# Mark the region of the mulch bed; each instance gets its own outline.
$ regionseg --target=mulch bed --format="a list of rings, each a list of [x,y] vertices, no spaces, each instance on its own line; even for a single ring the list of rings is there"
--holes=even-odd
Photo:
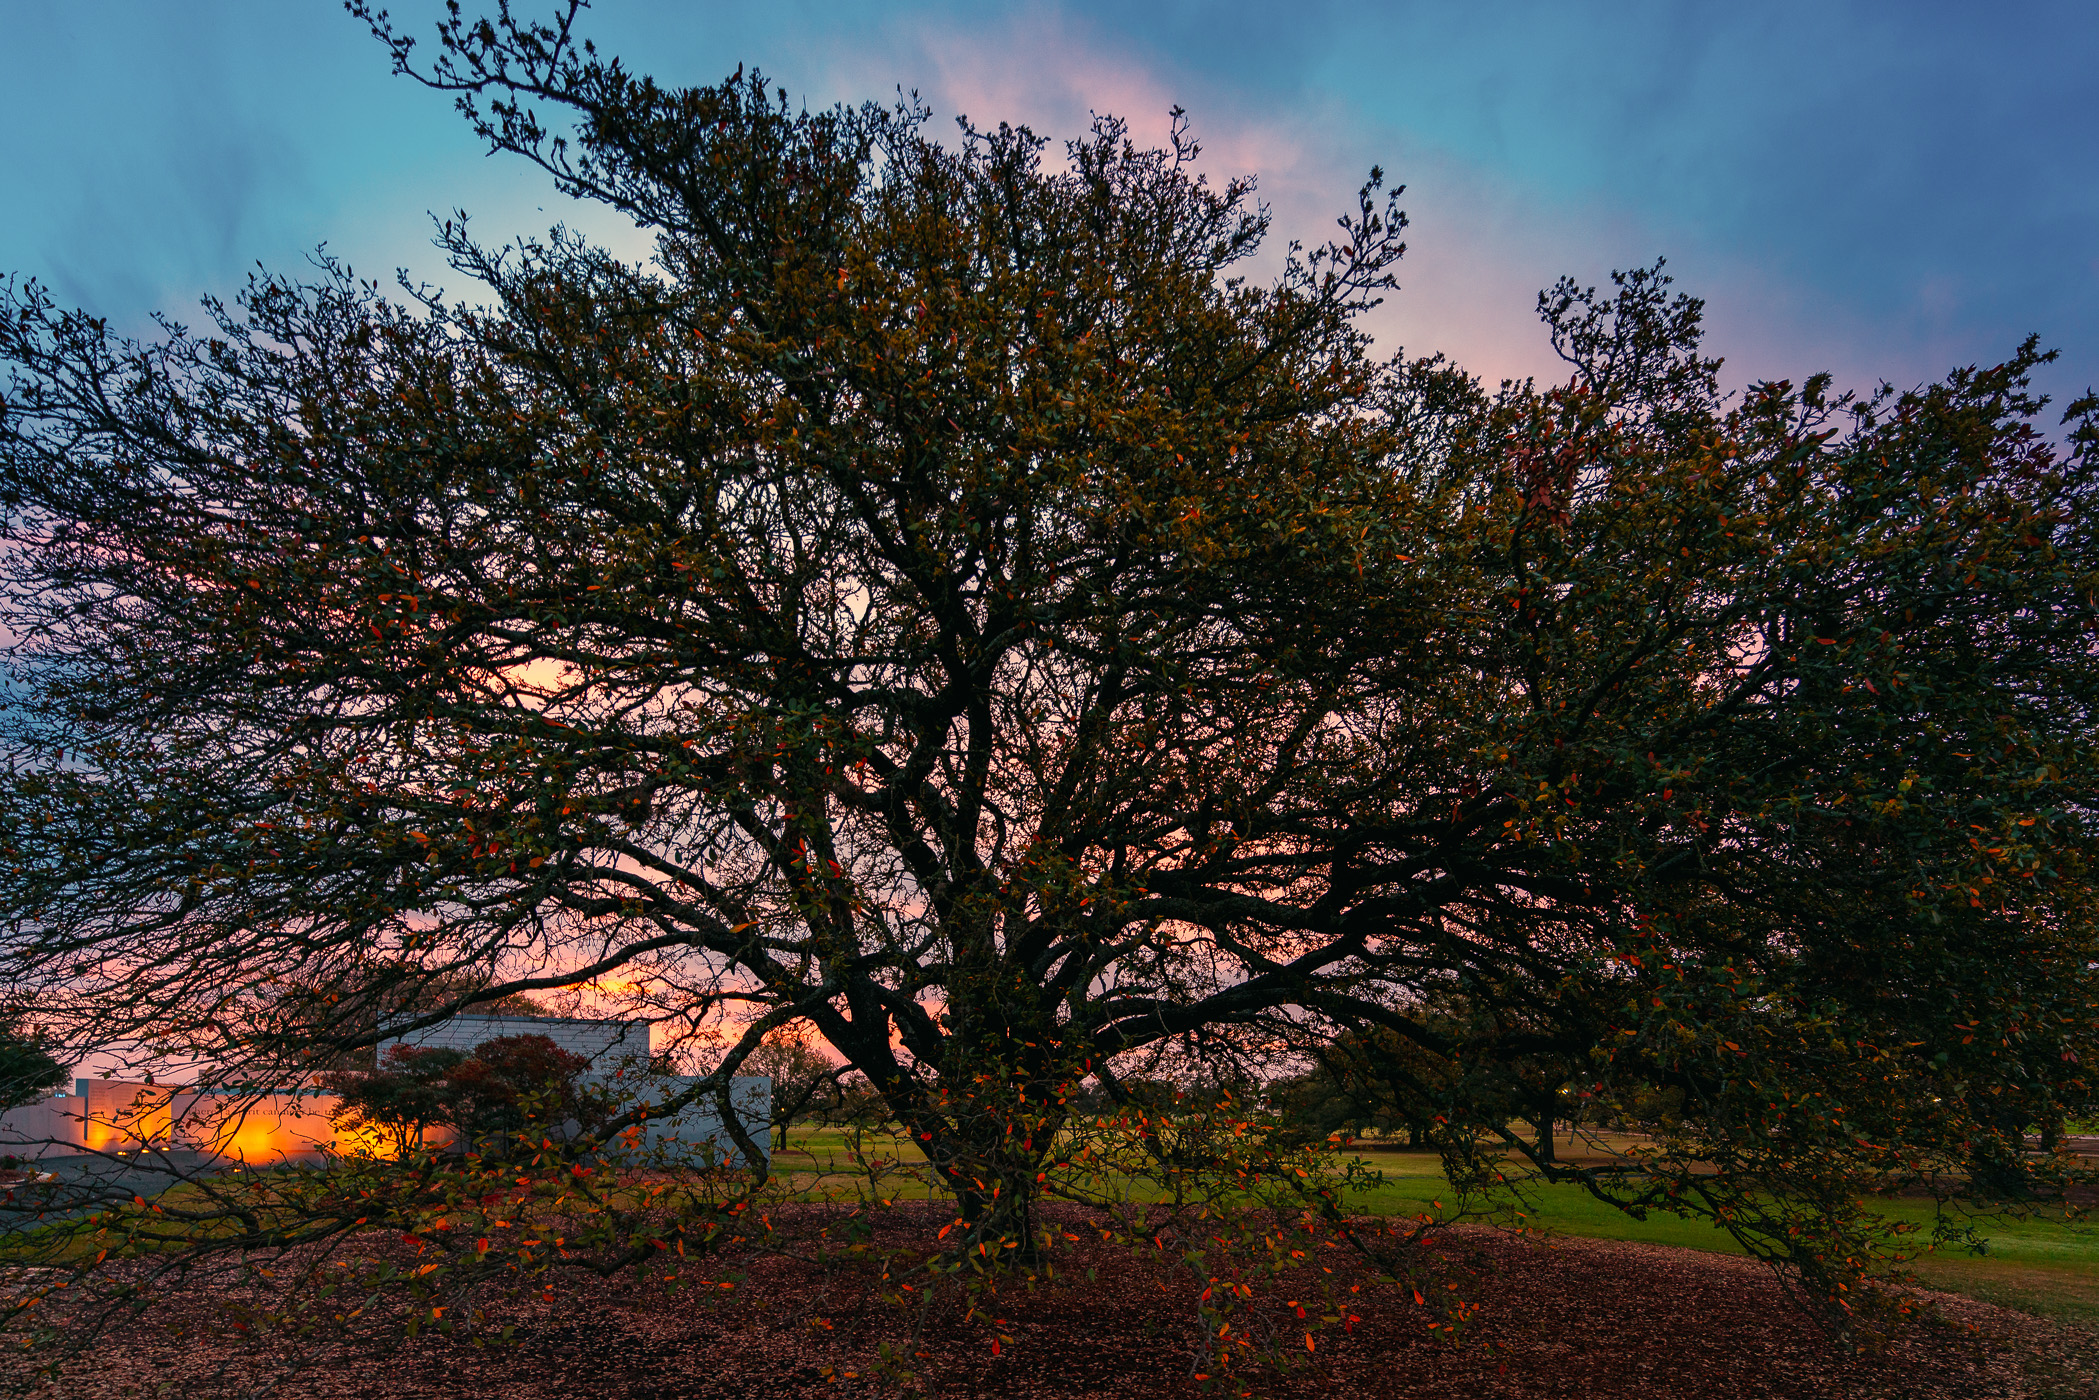
[[[1847,1358],[1790,1302],[1768,1271],[1750,1261],[1666,1247],[1569,1239],[1544,1244],[1473,1228],[1442,1237],[1467,1294],[1485,1305],[1458,1341],[1432,1336],[1410,1296],[1364,1294],[1354,1335],[1320,1333],[1317,1352],[1289,1372],[1249,1375],[1257,1393],[1282,1397],[1590,1397],[1594,1400],[1899,1400],[2099,1400],[2099,1338],[1984,1305],[1941,1296],[1942,1318],[1910,1329],[1882,1355]],[[758,1265],[734,1294],[714,1303],[630,1280],[566,1284],[551,1304],[536,1297],[493,1303],[491,1313],[516,1327],[516,1345],[483,1349],[446,1337],[335,1343],[289,1372],[257,1355],[139,1325],[107,1335],[59,1381],[39,1384],[30,1393],[53,1400],[170,1394],[188,1399],[271,1386],[274,1396],[384,1400],[469,1396],[500,1400],[600,1395],[636,1400],[682,1397],[837,1397],[884,1394],[864,1377],[877,1335],[898,1335],[899,1314],[866,1302],[856,1287],[777,1258]],[[1188,1281],[1117,1249],[1081,1244],[1059,1264],[1076,1283],[1004,1295],[997,1333],[1012,1339],[993,1357],[989,1322],[944,1311],[928,1321],[916,1362],[921,1394],[938,1400],[1223,1395],[1190,1380]],[[200,1289],[186,1306],[207,1315],[215,1301]]]

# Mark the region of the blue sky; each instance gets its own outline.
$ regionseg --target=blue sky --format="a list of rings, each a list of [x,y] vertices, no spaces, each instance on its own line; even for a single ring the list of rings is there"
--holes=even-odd
[[[1156,136],[1172,103],[1187,107],[1216,174],[1258,173],[1282,235],[1321,239],[1373,161],[1407,184],[1413,227],[1400,292],[1375,323],[1387,346],[1446,350],[1488,378],[1553,369],[1530,309],[1537,289],[1565,271],[1588,281],[1666,254],[1683,288],[1708,298],[1712,348],[1728,357],[1730,380],[1834,370],[1843,382],[1915,384],[1959,363],[1995,361],[2031,330],[2065,353],[2045,386],[2062,396],[2099,381],[2099,5],[1656,4],[1148,3],[673,4],[602,0],[584,27],[634,66],[673,83],[707,82],[750,62],[814,105],[918,89],[937,111],[1073,134],[1092,110],[1114,110]],[[564,205],[528,167],[482,154],[442,98],[391,76],[379,49],[330,0],[75,0],[63,5],[0,0],[0,269],[42,278],[64,299],[135,326],[155,307],[187,318],[201,293],[231,291],[255,262],[290,269],[323,240],[369,275],[404,265],[434,277],[426,213],[464,207],[490,238],[569,220],[618,243],[630,237],[600,214]],[[414,27],[436,14],[435,2],[395,0],[396,16]]]

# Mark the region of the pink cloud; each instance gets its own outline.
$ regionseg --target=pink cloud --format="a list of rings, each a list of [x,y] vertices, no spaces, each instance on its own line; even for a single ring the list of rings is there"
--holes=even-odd
[[[1152,65],[1082,19],[1045,5],[962,30],[928,23],[898,26],[885,43],[833,51],[816,62],[829,91],[861,93],[916,86],[943,128],[959,112],[981,124],[1024,123],[1056,140],[1085,132],[1092,112],[1121,115],[1141,142],[1164,142],[1173,105],[1186,106],[1211,179],[1253,174],[1274,214],[1273,242],[1254,271],[1272,273],[1290,239],[1324,242],[1374,162],[1408,188],[1403,204],[1413,218],[1398,291],[1369,321],[1383,350],[1442,351],[1489,383],[1528,376],[1554,381],[1564,372],[1534,314],[1536,294],[1566,273],[1586,284],[1604,284],[1610,273],[1667,256],[1680,289],[1707,298],[1708,352],[1727,357],[1726,383],[1831,370],[1841,383],[1866,388],[1883,375],[1912,382],[1942,373],[1955,357],[1952,337],[1931,334],[1946,289],[1921,289],[1915,322],[1899,336],[1740,256],[1716,247],[1695,227],[1660,225],[1624,210],[1524,189],[1371,119],[1338,98],[1294,98],[1287,110],[1258,107],[1213,80]]]
[[[1531,310],[1537,290],[1557,276],[1556,248],[1572,233],[1581,241],[1594,241],[1596,217],[1547,217],[1442,157],[1370,127],[1338,99],[1295,104],[1288,113],[1251,111],[1231,93],[1147,65],[1077,19],[1045,7],[964,32],[927,26],[896,30],[889,45],[831,54],[823,85],[835,91],[864,91],[901,80],[931,103],[941,126],[963,113],[981,125],[1025,124],[1055,141],[1084,133],[1094,112],[1123,117],[1139,142],[1163,144],[1175,103],[1185,106],[1203,154],[1200,164],[1214,182],[1251,174],[1275,218],[1271,242],[1252,272],[1273,274],[1292,238],[1313,246],[1326,241],[1374,163],[1410,188],[1403,204],[1415,215],[1398,295],[1373,314],[1373,328],[1384,350],[1444,351],[1489,380],[1558,371]]]

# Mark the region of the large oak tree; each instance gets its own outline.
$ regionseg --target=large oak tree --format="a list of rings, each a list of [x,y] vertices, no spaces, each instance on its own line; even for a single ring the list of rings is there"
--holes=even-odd
[[[483,137],[655,235],[652,259],[628,263],[570,233],[492,250],[449,221],[440,242],[475,297],[389,296],[325,260],[318,280],[261,279],[205,328],[134,344],[18,285],[1,324],[0,495],[14,686],[0,827],[4,975],[76,1050],[147,1045],[253,1074],[377,1037],[379,1022],[575,988],[681,1031],[737,1026],[715,1090],[771,1032],[805,1026],[872,1082],[982,1231],[1010,1231],[1048,1169],[1070,1085],[1149,1047],[1258,1050],[1343,1028],[1406,1040],[1421,1083],[1482,1132],[1621,1203],[1714,1211],[1765,1253],[1800,1252],[1799,1214],[1834,1219],[1857,1183],[2013,1161],[2021,1129],[2089,1103],[2096,1022],[2090,906],[2095,438],[2089,400],[2050,438],[2025,385],[2034,350],[1905,395],[1835,396],[1822,376],[1725,394],[1698,348],[1698,305],[1644,271],[1602,297],[1564,284],[1540,303],[1569,379],[1490,391],[1441,360],[1376,359],[1360,315],[1393,285],[1402,219],[1371,182],[1331,243],[1246,277],[1268,223],[1246,184],[1205,185],[1188,141],[1145,150],[1110,120],[1054,157],[1025,129],[934,131],[914,105],[800,112],[753,76],[667,90],[574,42],[568,24],[450,23],[431,63],[379,19],[399,66],[457,99]],[[1647,1171],[1610,1177],[1559,1164],[1521,1122],[1524,1083],[1617,1103],[1667,1090],[1678,1107]]]

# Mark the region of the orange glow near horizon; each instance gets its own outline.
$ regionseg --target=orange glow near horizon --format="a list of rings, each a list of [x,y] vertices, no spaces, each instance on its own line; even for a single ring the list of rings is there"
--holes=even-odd
[[[252,1098],[201,1094],[188,1090],[126,1084],[98,1084],[92,1111],[70,1110],[66,1116],[79,1115],[81,1145],[94,1153],[127,1154],[148,1150],[192,1150],[242,1165],[266,1166],[328,1154],[388,1157],[398,1155],[398,1145],[375,1128],[339,1128],[332,1119],[339,1100],[333,1095],[272,1094]]]

